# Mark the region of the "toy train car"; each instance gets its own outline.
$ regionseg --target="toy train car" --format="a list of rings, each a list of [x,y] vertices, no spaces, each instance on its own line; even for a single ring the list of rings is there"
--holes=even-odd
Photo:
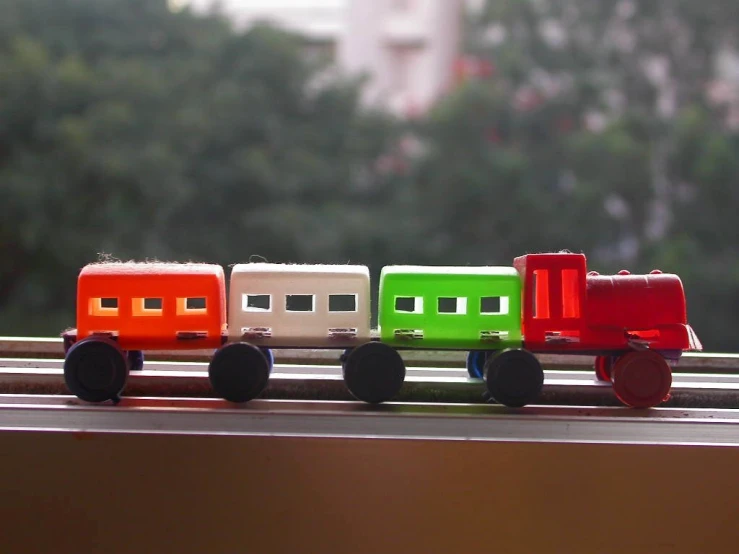
[[[88,402],[117,401],[131,370],[141,369],[145,350],[214,349],[209,365],[209,378],[215,394],[231,402],[246,402],[260,395],[267,385],[274,361],[272,349],[339,348],[344,381],[354,398],[372,404],[394,399],[405,381],[405,368],[400,349],[457,350],[467,351],[467,370],[471,378],[484,380],[491,398],[505,406],[520,407],[537,401],[545,378],[537,353],[594,354],[596,376],[611,383],[617,397],[625,406],[653,407],[668,399],[672,381],[671,365],[686,351],[703,349],[687,320],[685,295],[679,276],[655,271],[645,275],[620,274],[607,276],[587,271],[585,254],[545,253],[519,256],[510,267],[453,267],[387,266],[382,269],[379,285],[378,330],[371,330],[370,275],[365,265],[236,264],[232,269],[227,293],[224,270],[220,265],[197,263],[103,263],[86,265],[78,275],[76,328],[63,333],[65,348],[64,377],[70,392]]]

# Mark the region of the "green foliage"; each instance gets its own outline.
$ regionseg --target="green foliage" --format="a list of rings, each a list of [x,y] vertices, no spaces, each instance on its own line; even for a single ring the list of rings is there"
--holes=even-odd
[[[261,256],[271,261],[368,263],[376,280],[383,264],[402,263],[505,265],[522,252],[565,249],[587,252],[591,266],[599,271],[663,269],[681,274],[688,293],[690,318],[707,349],[735,351],[739,290],[739,229],[735,222],[739,199],[739,140],[729,106],[714,102],[717,54],[734,39],[739,4],[728,0],[653,2],[587,0],[487,2],[481,12],[468,17],[464,42],[466,52],[493,65],[492,76],[469,80],[442,100],[426,118],[409,126],[359,108],[360,81],[328,79],[325,67],[303,54],[301,38],[266,26],[236,33],[222,18],[169,10],[166,0],[0,0],[0,334],[50,335],[73,323],[75,277],[79,268],[105,251],[119,258],[197,259],[229,264]]]
[[[358,110],[358,84],[351,81],[320,84],[321,68],[303,57],[298,38],[265,26],[237,34],[218,18],[171,12],[163,0],[3,0],[0,40],[0,264],[0,332],[16,334],[53,334],[73,323],[75,279],[79,268],[103,252],[122,258],[198,259],[230,264],[258,254],[275,261],[347,259],[357,250],[379,249],[394,236],[368,238],[361,225],[372,224],[384,206],[368,198],[389,185],[372,164],[393,137],[393,123],[383,116]]]
[[[636,273],[658,267],[681,275],[688,293],[690,318],[708,349],[733,351],[738,348],[732,332],[739,322],[735,307],[739,295],[737,207],[739,144],[735,131],[728,125],[727,110],[708,96],[714,82],[717,57],[736,32],[736,3],[724,1],[694,2],[593,2],[589,0],[550,2],[523,0],[516,2],[487,1],[481,11],[468,17],[465,47],[469,55],[493,65],[492,76],[474,78],[440,104],[421,128],[426,150],[413,175],[422,213],[432,215],[424,220],[424,260],[501,263],[522,252],[567,249],[587,252],[591,266],[603,273],[627,267]]]

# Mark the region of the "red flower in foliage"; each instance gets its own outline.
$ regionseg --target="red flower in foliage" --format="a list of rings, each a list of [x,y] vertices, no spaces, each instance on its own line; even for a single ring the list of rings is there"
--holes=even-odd
[[[493,143],[498,144],[502,142],[502,139],[496,127],[490,127],[486,132],[486,137],[487,141]]]
[[[543,102],[543,96],[533,88],[525,87],[519,89],[515,94],[513,101],[514,108],[519,111],[530,111],[540,106]]]
[[[468,55],[458,58],[453,65],[453,71],[457,82],[463,82],[473,78],[482,79],[489,78],[493,76],[495,72],[495,67],[491,62],[477,57]]]
[[[571,117],[567,116],[565,117],[561,117],[556,120],[555,125],[558,132],[563,133],[567,133],[573,130],[574,126],[574,121]]]

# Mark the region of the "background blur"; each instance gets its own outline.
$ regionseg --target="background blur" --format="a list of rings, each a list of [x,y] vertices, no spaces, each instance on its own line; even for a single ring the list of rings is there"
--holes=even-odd
[[[689,319],[709,351],[739,351],[734,332],[739,326],[739,4],[734,0],[561,0],[557,1],[373,0],[61,0],[0,0],[0,335],[51,336],[74,324],[75,280],[79,268],[104,253],[120,259],[196,260],[227,264],[246,261],[363,263],[377,276],[382,266],[393,263],[510,265],[514,256],[533,251],[568,249],[587,253],[590,267],[603,273],[625,268],[638,273],[656,268],[680,274],[687,290]]]

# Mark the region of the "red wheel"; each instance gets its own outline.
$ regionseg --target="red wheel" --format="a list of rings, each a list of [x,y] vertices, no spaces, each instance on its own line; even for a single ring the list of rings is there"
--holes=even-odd
[[[639,408],[653,407],[668,399],[672,381],[671,370],[666,360],[656,352],[648,350],[628,353],[616,360],[612,370],[611,376],[614,392],[621,402],[628,406]]]
[[[594,365],[596,377],[599,381],[610,382],[611,380],[611,374],[613,366],[613,358],[610,356],[596,356]]]

